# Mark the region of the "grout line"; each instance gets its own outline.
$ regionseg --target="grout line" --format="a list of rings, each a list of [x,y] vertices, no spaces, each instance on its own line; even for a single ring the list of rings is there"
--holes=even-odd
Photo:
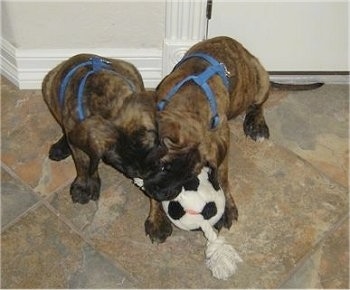
[[[304,158],[292,150],[280,144],[276,143],[277,142],[270,139],[266,140],[270,142],[273,144],[273,145],[286,151],[295,156],[304,163],[309,166],[316,172],[323,177],[329,180],[329,181],[342,188],[342,189],[349,190],[349,187],[347,187],[335,180],[325,172],[321,170],[320,169],[320,168],[315,165],[310,161]],[[234,135],[235,135],[236,131],[230,129],[230,133]],[[243,128],[242,131],[242,135],[244,138],[243,133]],[[246,138],[250,138],[248,137],[246,136]],[[349,183],[349,179],[348,177],[348,181]],[[242,137],[237,137],[240,138]]]
[[[331,225],[329,230],[324,233],[316,243],[312,246],[311,250],[304,255],[296,264],[294,268],[288,273],[286,278],[281,281],[276,288],[276,289],[280,289],[284,288],[285,283],[287,283],[309,260],[316,251],[320,249],[327,238],[331,237],[332,234],[348,219],[349,219],[349,213],[348,211],[333,225]]]
[[[30,213],[30,212],[35,210],[42,205],[42,201],[40,200],[39,200],[32,205],[33,206],[28,207],[25,211],[21,213],[10,221],[9,223],[2,228],[1,227],[1,232],[2,234],[11,227],[15,225],[18,222],[24,217]]]
[[[314,170],[320,175],[341,188],[347,190],[348,192],[349,188],[347,187],[335,180],[325,172],[319,169],[318,167],[308,160],[299,155],[290,149],[283,146],[275,143],[273,141],[274,145],[275,145],[285,149],[286,150],[287,150],[296,156],[306,164],[312,168]]]
[[[84,242],[98,253],[105,259],[110,262],[111,262],[112,265],[116,266],[118,270],[123,272],[133,284],[140,284],[140,281],[126,269],[116,260],[112,259],[106,254],[98,249],[96,247],[93,241],[89,238],[72,223],[65,215],[60,213],[55,207],[51,205],[49,201],[49,197],[47,197],[40,202],[51,212],[65,225],[72,231],[79,236],[82,240]]]
[[[8,173],[15,181],[19,183],[34,196],[37,200],[33,205],[24,210],[24,211],[14,218],[6,225],[2,228],[1,229],[1,233],[5,232],[8,228],[12,226],[19,221],[22,217],[26,215],[31,211],[40,205],[42,199],[40,195],[36,192],[33,189],[29,184],[25,182],[9,167],[2,161],[0,161],[1,169]]]
[[[17,216],[5,226],[1,229],[1,233],[3,233],[11,227],[17,223],[23,218],[31,212],[33,212],[39,208],[40,206],[44,206],[50,212],[54,215],[66,226],[74,233],[78,235],[82,240],[85,243],[93,249],[113,265],[115,265],[118,270],[123,272],[124,274],[133,284],[140,285],[141,281],[138,279],[130,272],[126,269],[116,260],[111,259],[108,255],[101,251],[96,248],[92,240],[89,238],[74,225],[65,215],[60,213],[55,207],[51,205],[49,201],[51,197],[54,193],[58,193],[64,189],[56,190],[45,197],[42,196],[33,190],[33,188],[28,184],[22,181],[12,169],[2,162],[0,162],[2,170],[4,170],[14,179],[19,182],[35,196],[39,200],[29,207],[23,212]]]
[[[75,227],[70,221],[50,204],[48,200],[53,194],[58,193],[63,190],[65,186],[61,186],[56,190],[48,194],[48,196],[42,196],[37,192],[27,183],[22,180],[12,169],[2,162],[1,163],[1,168],[5,170],[12,178],[19,182],[35,196],[39,200],[27,209],[22,213],[16,217],[7,225],[2,230],[3,233],[6,229],[14,224],[29,212],[36,208],[40,206],[40,204],[45,206],[63,222],[75,231],[79,236],[84,237],[84,241],[91,243],[91,241],[87,240],[81,232],[77,229]]]
[[[36,192],[34,190],[30,185],[19,177],[13,169],[12,169],[2,161],[0,161],[1,169],[6,171],[10,176],[20,183],[26,188],[30,190],[33,194],[35,196],[40,199],[41,196]]]

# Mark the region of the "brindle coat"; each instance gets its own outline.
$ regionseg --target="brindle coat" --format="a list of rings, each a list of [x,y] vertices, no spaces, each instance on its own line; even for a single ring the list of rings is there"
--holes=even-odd
[[[228,163],[229,133],[228,120],[246,111],[245,121],[243,126],[245,134],[256,140],[269,137],[269,131],[263,116],[263,104],[268,98],[270,87],[269,75],[257,59],[244,48],[239,42],[227,37],[217,37],[199,43],[190,48],[186,55],[196,52],[208,54],[225,65],[229,74],[229,86],[228,90],[218,75],[213,76],[208,82],[216,97],[220,122],[219,126],[215,129],[209,129],[209,123],[212,116],[208,102],[201,88],[193,82],[189,82],[179,90],[169,102],[163,111],[157,112],[158,133],[160,141],[160,146],[154,153],[154,160],[162,169],[154,175],[144,181],[144,186],[151,199],[151,208],[149,217],[146,223],[146,231],[152,239],[162,243],[171,232],[171,224],[164,219],[160,201],[172,199],[181,191],[181,187],[195,175],[198,175],[204,166],[211,166],[226,196],[226,207],[223,217],[216,226],[220,230],[223,226],[230,228],[233,220],[238,218],[238,212],[228,183]],[[190,75],[197,75],[210,65],[203,59],[194,57],[187,60],[174,69],[159,85],[156,91],[157,102],[162,100],[175,85]]]
[[[84,101],[83,105],[86,116],[84,120],[79,120],[77,116],[77,88],[81,79],[86,73],[89,68],[79,68],[73,76],[66,89],[63,107],[59,103],[59,92],[61,83],[65,76],[71,68],[96,56],[89,54],[79,54],[60,64],[48,73],[42,84],[42,91],[44,99],[53,116],[61,127],[63,134],[62,138],[50,147],[49,157],[54,160],[61,160],[72,154],[76,169],[77,175],[71,186],[70,191],[73,202],[86,203],[90,200],[97,200],[100,192],[100,178],[98,172],[98,165],[100,159],[132,178],[137,177],[144,178],[146,173],[152,168],[145,162],[145,157],[155,145],[157,135],[155,125],[155,102],[153,94],[145,91],[141,75],[133,65],[124,61],[102,58],[110,62],[112,70],[118,73],[118,75],[107,70],[102,70],[88,77],[83,94]],[[133,84],[134,89],[127,84],[126,79]]]

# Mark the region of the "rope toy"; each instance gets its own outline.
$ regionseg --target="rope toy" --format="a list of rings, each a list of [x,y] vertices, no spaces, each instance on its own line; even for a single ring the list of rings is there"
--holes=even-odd
[[[243,262],[239,255],[233,247],[225,241],[224,237],[218,236],[212,227],[220,220],[224,212],[225,206],[225,195],[221,188],[215,190],[209,179],[210,168],[204,167],[198,176],[197,184],[198,186],[196,190],[191,189],[187,190],[184,188],[176,198],[170,201],[163,201],[162,205],[166,214],[173,224],[179,228],[185,230],[192,230],[201,229],[207,240],[207,248],[205,252],[206,258],[206,265],[211,271],[214,277],[218,279],[226,280],[236,272],[237,268],[237,263]]]

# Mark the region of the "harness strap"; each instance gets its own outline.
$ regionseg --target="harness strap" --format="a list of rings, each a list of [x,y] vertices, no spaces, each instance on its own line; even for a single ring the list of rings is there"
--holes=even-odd
[[[216,59],[211,56],[207,54],[201,53],[195,53],[191,54],[184,56],[182,60],[176,65],[174,69],[176,68],[185,61],[191,58],[196,57],[201,58],[205,60],[209,63],[216,68],[216,73],[219,74],[224,84],[228,89],[229,85],[229,82],[227,77],[229,76],[229,73],[226,67],[223,63],[218,62]]]
[[[64,104],[64,100],[66,89],[72,77],[77,70],[83,67],[91,66],[91,70],[86,73],[79,83],[78,89],[77,100],[77,112],[79,120],[82,121],[85,119],[85,113],[83,103],[83,95],[86,82],[89,76],[102,70],[106,70],[106,71],[114,74],[126,82],[130,89],[134,92],[136,91],[135,85],[129,80],[117,72],[113,70],[113,68],[108,60],[103,59],[99,57],[93,57],[85,62],[79,64],[73,67],[65,76],[60,86],[59,97],[59,101],[61,108]]]
[[[215,59],[207,54],[199,53],[195,53],[186,56],[176,65],[174,69],[187,60],[194,57],[198,57],[203,59],[210,63],[210,66],[206,68],[203,72],[198,75],[191,75],[187,77],[175,85],[168,93],[165,98],[158,102],[157,109],[160,111],[164,110],[166,105],[168,104],[170,100],[177,92],[183,85],[189,81],[195,82],[204,92],[207,98],[212,113],[212,117],[210,123],[210,128],[212,129],[216,128],[219,124],[220,120],[219,116],[217,112],[217,104],[215,96],[213,92],[208,83],[208,80],[216,74],[220,76],[225,86],[228,88],[229,84],[227,76],[229,75],[224,64],[220,63]]]

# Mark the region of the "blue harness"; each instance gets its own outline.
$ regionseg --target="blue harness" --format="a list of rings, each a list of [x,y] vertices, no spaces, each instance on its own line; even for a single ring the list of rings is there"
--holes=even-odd
[[[187,77],[175,85],[168,93],[165,98],[158,102],[157,109],[160,111],[164,110],[166,105],[168,104],[170,100],[177,92],[180,88],[188,82],[191,81],[195,82],[204,92],[209,103],[212,114],[210,125],[211,130],[215,128],[219,125],[220,119],[217,110],[217,105],[216,98],[213,92],[208,83],[208,80],[216,74],[220,76],[223,82],[228,90],[229,85],[228,76],[229,74],[224,64],[220,63],[214,58],[206,54],[202,53],[194,53],[184,57],[175,67],[174,70],[181,64],[185,61],[191,58],[196,57],[201,58],[207,61],[210,65],[203,72],[198,75],[191,75]]]
[[[99,57],[91,57],[88,61],[78,64],[70,69],[66,75],[61,83],[59,93],[59,102],[62,109],[64,104],[65,96],[66,89],[72,77],[77,70],[84,67],[91,67],[91,70],[87,71],[87,72],[80,81],[79,83],[77,97],[77,114],[80,121],[83,121],[85,118],[85,112],[83,104],[83,95],[86,82],[89,76],[102,70],[105,70],[114,74],[125,81],[133,92],[136,90],[134,84],[130,81],[120,74],[113,70],[113,68],[108,60],[103,59]]]

